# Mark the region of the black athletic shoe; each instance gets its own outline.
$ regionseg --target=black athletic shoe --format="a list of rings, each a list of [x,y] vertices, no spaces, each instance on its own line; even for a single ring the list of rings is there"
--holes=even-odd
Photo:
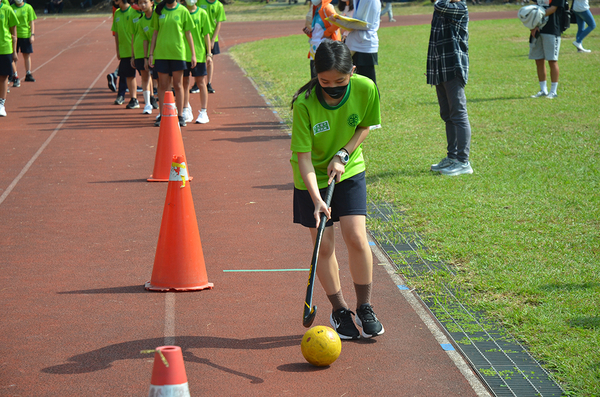
[[[200,91],[196,83],[195,82],[192,88],[191,88],[189,92],[195,94],[195,93],[199,93]]]
[[[155,96],[151,96],[151,97],[150,101],[153,108],[154,109],[158,109],[159,107],[158,100]]]
[[[36,81],[33,77],[31,73],[27,73],[25,79],[25,81],[30,82],[34,82]]]
[[[124,104],[124,97],[120,95],[119,94],[114,102],[115,105],[120,105]]]
[[[180,127],[186,127],[187,124],[186,123],[184,116],[180,116],[182,115],[178,116],[179,124]]]
[[[357,309],[356,318],[356,322],[358,326],[362,328],[362,337],[369,338],[381,335],[385,332],[384,328],[376,316],[371,305],[367,303],[362,305]]]
[[[130,101],[126,107],[128,109],[136,109],[140,107],[138,100],[135,98],[131,98]]]
[[[12,75],[9,75],[8,80],[9,83],[12,83],[14,80],[14,75],[10,74]]]
[[[215,91],[212,87],[210,83],[207,84],[207,89],[208,93],[215,93]]]
[[[360,337],[360,333],[356,327],[352,318],[353,312],[349,310],[345,309],[339,309],[332,313],[330,317],[330,323],[336,331],[341,339],[345,339],[348,340],[353,339],[357,339]]]
[[[19,78],[18,77],[14,77],[13,82],[13,87],[20,87],[21,83]]]
[[[112,92],[116,92],[116,88],[115,79],[116,81],[114,74],[111,73],[107,75],[108,87]]]
[[[161,120],[161,116],[159,115],[156,119],[154,125],[156,127],[160,127]]]

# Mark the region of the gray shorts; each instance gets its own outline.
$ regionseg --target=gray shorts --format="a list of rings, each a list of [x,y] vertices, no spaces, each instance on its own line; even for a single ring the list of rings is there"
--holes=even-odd
[[[539,60],[540,59],[544,59],[548,61],[558,61],[560,47],[561,41],[561,37],[549,34],[540,34],[537,39],[533,39],[530,45],[529,59]]]

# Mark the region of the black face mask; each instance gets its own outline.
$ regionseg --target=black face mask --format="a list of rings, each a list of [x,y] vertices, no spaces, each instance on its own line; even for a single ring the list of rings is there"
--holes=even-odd
[[[330,97],[334,99],[338,99],[344,96],[347,90],[348,86],[349,85],[344,85],[346,86],[328,87],[321,87],[325,93],[327,93]]]

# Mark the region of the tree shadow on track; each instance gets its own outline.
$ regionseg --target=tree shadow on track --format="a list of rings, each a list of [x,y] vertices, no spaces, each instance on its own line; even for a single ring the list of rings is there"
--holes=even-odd
[[[94,289],[84,290],[64,291],[56,293],[58,294],[80,294],[85,295],[90,294],[114,294],[137,293],[150,293],[146,291],[143,284],[138,285],[117,287]]]
[[[289,336],[281,336],[241,339],[204,336],[181,336],[176,338],[177,344],[182,349],[184,361],[204,364],[228,373],[250,379],[252,383],[264,383],[263,379],[218,365],[207,359],[196,356],[190,349],[223,349],[246,350],[264,350],[297,346],[301,343],[302,335],[291,335]],[[73,356],[68,359],[68,363],[48,367],[40,370],[45,373],[58,375],[71,374],[83,374],[107,369],[111,367],[113,362],[121,360],[148,359],[149,355],[140,353],[142,350],[153,349],[164,344],[164,338],[153,338],[126,342],[111,345],[85,353]]]
[[[246,143],[265,142],[275,140],[279,140],[283,139],[288,140],[291,138],[289,136],[285,135],[265,136],[267,135],[259,136],[250,136],[234,138],[221,138],[211,140],[213,141],[229,141],[235,143]],[[221,129],[224,130],[230,130],[228,129]]]
[[[271,185],[265,185],[253,186],[253,188],[258,189],[269,190],[290,191],[294,189],[294,184],[292,183],[287,183],[289,184]]]

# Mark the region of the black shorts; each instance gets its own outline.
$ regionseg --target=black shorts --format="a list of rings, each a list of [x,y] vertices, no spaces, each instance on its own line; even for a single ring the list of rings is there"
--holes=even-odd
[[[159,73],[167,74],[171,74],[173,72],[179,71],[183,71],[187,69],[187,62],[179,60],[166,60],[156,59],[154,65],[154,70]]]
[[[140,72],[146,70],[145,67],[145,59],[143,58],[136,58],[135,61],[135,69]]]
[[[0,76],[12,76],[13,74],[12,63],[13,58],[12,53],[10,54],[4,54],[0,55]]]
[[[18,38],[17,41],[17,53],[20,52],[25,54],[29,54],[33,53],[33,48],[29,38]]]
[[[355,52],[352,57],[352,58],[354,65],[359,66],[373,66],[378,65],[378,53],[369,53]]]
[[[187,64],[187,68],[184,72],[184,77],[187,77],[191,75],[193,77],[197,77],[206,76],[207,74],[206,63],[197,63],[196,67],[195,68],[191,68],[191,62],[190,62],[188,63]]]
[[[340,217],[351,215],[367,215],[366,195],[367,196],[366,188],[365,171],[336,184],[331,203],[332,212],[331,217],[327,222],[325,226],[332,226],[334,222],[338,222]],[[306,227],[312,228],[316,228],[316,221],[314,217],[314,205],[311,197],[307,190],[301,190],[294,187],[293,206],[294,213],[293,222],[298,223]],[[321,189],[320,192],[323,199],[325,198],[326,189]]]
[[[131,65],[131,58],[122,58],[120,61],[119,65],[119,69],[118,76],[121,77],[128,78],[137,76],[136,75],[136,69],[134,69]]]
[[[216,42],[215,42],[213,47],[211,51],[212,54],[215,55],[220,54],[220,49],[218,41]]]

